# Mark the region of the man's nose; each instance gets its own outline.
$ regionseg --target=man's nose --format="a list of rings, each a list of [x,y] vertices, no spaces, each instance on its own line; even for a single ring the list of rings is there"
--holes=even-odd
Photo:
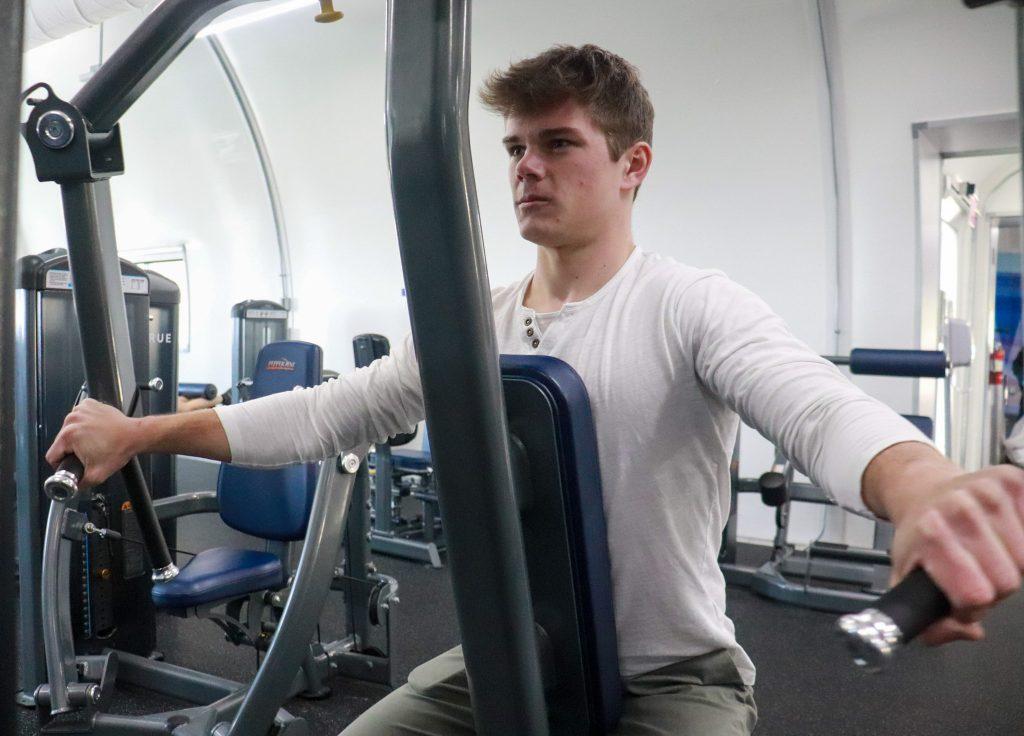
[[[543,163],[540,156],[528,149],[519,160],[516,166],[515,171],[517,179],[524,180],[530,178],[542,178],[544,174]]]

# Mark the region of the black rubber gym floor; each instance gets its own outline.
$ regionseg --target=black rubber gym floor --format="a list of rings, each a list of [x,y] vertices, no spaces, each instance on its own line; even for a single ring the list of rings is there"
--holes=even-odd
[[[913,736],[1002,736],[1024,733],[1024,595],[1006,601],[988,623],[989,640],[976,645],[956,644],[940,649],[911,648],[887,673],[871,676],[852,667],[840,643],[831,635],[834,616],[768,602],[745,590],[729,590],[728,609],[737,626],[738,637],[758,667],[757,699],[760,711],[759,736],[867,736],[888,735]],[[399,579],[401,603],[394,612],[392,652],[395,683],[403,682],[412,667],[458,643],[448,570],[435,570],[415,563],[377,556],[379,569]],[[226,643],[219,629],[209,622],[168,618],[160,620],[159,645],[167,660],[238,680],[250,679],[256,666],[253,651]],[[293,700],[286,709],[308,719],[311,736],[333,736],[387,692],[385,687],[335,679],[332,696],[319,702]],[[118,712],[133,713],[154,712],[182,705],[142,691],[121,690]],[[340,605],[333,599],[325,616],[321,634],[326,641],[341,633]],[[37,734],[33,712],[24,709],[19,716],[19,735]],[[183,538],[182,547],[197,540]]]

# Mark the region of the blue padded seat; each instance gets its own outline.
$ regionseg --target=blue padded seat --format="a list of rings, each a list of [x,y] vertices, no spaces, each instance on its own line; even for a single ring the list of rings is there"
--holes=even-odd
[[[276,555],[266,552],[221,547],[202,551],[186,564],[175,578],[168,582],[153,586],[152,598],[159,609],[183,609],[264,590],[277,590],[285,586],[286,576],[281,561]]]
[[[221,464],[217,489],[220,516],[228,526],[259,538],[284,542],[304,539],[315,495],[317,464],[297,465],[273,469],[255,469]],[[217,548],[202,552],[187,563],[172,581],[153,585],[152,599],[158,608],[185,608],[246,595],[256,591],[283,587],[286,575],[279,558],[270,552]],[[258,354],[250,394],[251,399],[291,390],[319,385],[322,379],[322,349],[315,344],[297,341],[268,343]]]

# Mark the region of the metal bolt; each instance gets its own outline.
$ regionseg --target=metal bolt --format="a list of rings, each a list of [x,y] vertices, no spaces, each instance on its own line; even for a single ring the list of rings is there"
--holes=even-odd
[[[350,453],[345,455],[341,458],[340,465],[343,471],[350,474],[353,474],[357,472],[360,464],[359,458],[354,454]]]
[[[75,130],[75,124],[68,115],[58,110],[51,110],[41,115],[36,126],[36,133],[40,141],[48,148],[55,150],[66,148],[74,140]]]

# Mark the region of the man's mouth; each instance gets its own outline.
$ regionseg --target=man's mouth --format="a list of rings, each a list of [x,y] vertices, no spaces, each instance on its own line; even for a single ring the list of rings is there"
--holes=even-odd
[[[516,202],[517,206],[542,203],[550,201],[546,198],[535,195],[526,195]]]

